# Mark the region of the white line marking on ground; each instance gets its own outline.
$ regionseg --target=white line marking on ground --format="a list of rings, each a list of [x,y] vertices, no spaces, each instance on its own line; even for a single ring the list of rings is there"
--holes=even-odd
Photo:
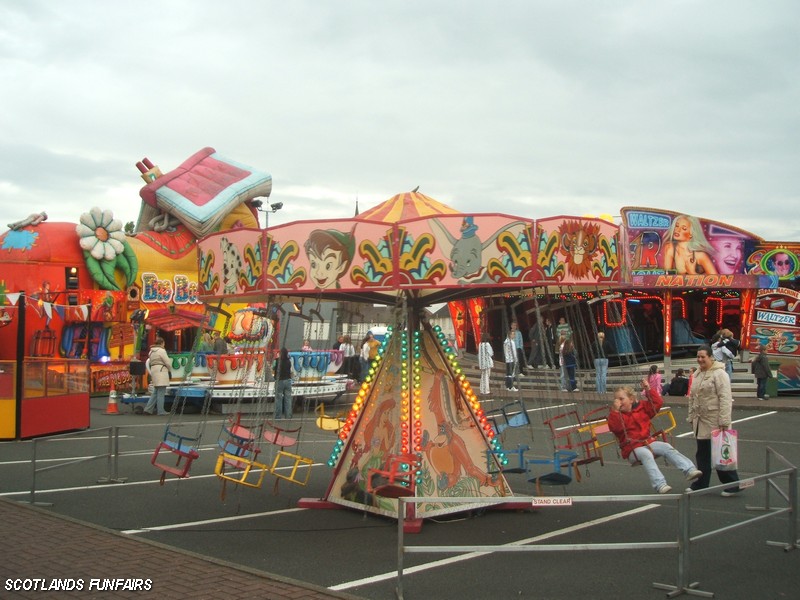
[[[291,508],[267,512],[257,513],[197,521],[145,528],[121,531],[120,533],[132,535],[142,533],[157,531],[161,531],[218,523],[268,516],[272,516],[289,513],[308,510],[305,508]]]
[[[732,421],[732,425],[755,419],[756,419],[777,414],[777,411],[767,411],[769,412],[762,413],[755,415]],[[681,438],[688,437],[693,435],[693,431],[689,431],[678,435],[675,437]]]
[[[160,484],[160,478],[155,480],[117,483],[88,485],[68,488],[36,489],[36,495],[48,493],[96,490],[115,488],[122,486],[126,486],[149,485]],[[194,481],[202,479],[213,478],[217,477],[216,473],[201,475],[193,475],[189,478],[182,479],[178,478],[167,478],[164,484],[178,483],[184,481]],[[9,492],[0,493],[0,497],[11,496],[30,495],[30,490],[25,491]],[[278,471],[291,470],[294,466],[278,467]],[[324,465],[327,463],[313,463],[311,467]],[[258,469],[252,469],[251,473],[261,472]],[[301,465],[297,468],[310,468]]]
[[[649,504],[619,514],[601,518],[537,536],[509,543],[507,546],[524,545],[541,541],[597,525],[623,518],[659,507],[659,504]],[[481,557],[491,553],[485,552],[472,552],[466,554],[435,561],[416,566],[402,569],[404,576],[410,574]],[[327,587],[335,591],[342,591],[356,587],[397,578],[397,571],[391,572]]]

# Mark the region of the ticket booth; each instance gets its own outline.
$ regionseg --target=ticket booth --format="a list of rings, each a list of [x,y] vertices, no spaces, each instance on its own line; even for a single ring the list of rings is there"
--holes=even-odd
[[[85,429],[90,426],[89,376],[89,360],[31,356],[31,346],[37,337],[33,335],[38,329],[38,322],[31,329],[27,325],[26,312],[29,308],[23,294],[14,307],[4,307],[8,319],[0,330],[0,348],[4,349],[0,361],[0,439],[14,439],[35,437],[67,431]]]

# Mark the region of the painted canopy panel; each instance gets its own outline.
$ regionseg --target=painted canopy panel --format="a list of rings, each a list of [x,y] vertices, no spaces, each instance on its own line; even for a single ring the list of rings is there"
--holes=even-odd
[[[393,295],[401,289],[417,290],[422,294],[432,290],[476,285],[493,287],[531,285],[533,278],[530,244],[532,222],[507,216],[491,215],[445,215],[412,219],[401,223],[389,224],[360,219],[327,221],[303,221],[272,228],[263,235],[263,253],[259,248],[258,232],[251,230],[247,234],[234,231],[210,236],[200,241],[202,294],[207,297],[264,292],[316,294],[322,292],[364,293]],[[259,270],[253,262],[260,255],[266,263]]]
[[[601,219],[566,217],[537,220],[536,237],[536,281],[542,284],[554,283],[559,284],[606,284],[620,281],[620,247],[618,226]]]

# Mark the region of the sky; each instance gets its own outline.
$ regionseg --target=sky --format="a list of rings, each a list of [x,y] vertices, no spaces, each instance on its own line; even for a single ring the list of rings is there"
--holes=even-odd
[[[800,189],[800,6],[797,0],[744,1],[459,1],[151,0],[0,0],[0,157],[0,224],[6,224],[46,210],[50,221],[73,222],[95,205],[125,222],[138,220],[141,182],[135,163],[146,156],[167,173],[204,146],[273,176],[272,202],[283,202],[283,209],[270,215],[270,226],[302,219],[351,218],[357,201],[361,211],[420,185],[419,191],[462,212],[499,212],[533,219],[561,215],[617,215],[623,206],[662,208],[729,223],[770,241],[800,241],[800,221],[796,218]]]

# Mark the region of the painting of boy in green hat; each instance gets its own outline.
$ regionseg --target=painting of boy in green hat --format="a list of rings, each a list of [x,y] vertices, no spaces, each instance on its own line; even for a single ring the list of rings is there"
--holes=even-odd
[[[351,234],[333,230],[317,230],[312,231],[304,245],[309,261],[309,276],[318,289],[340,288],[339,280],[348,270],[352,262],[355,251],[355,240]]]

